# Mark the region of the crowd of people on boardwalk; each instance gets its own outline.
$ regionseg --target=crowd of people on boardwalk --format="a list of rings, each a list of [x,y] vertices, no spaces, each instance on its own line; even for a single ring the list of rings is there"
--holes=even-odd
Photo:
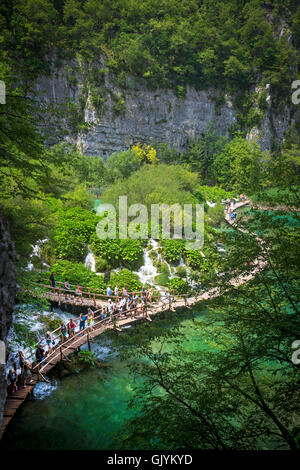
[[[23,351],[20,350],[16,356],[12,366],[9,371],[7,377],[7,389],[8,393],[13,393],[22,387],[26,388],[32,381],[31,373],[32,365],[30,361],[26,360]]]
[[[151,286],[147,289],[143,285],[140,297],[137,292],[129,292],[125,284],[120,292],[119,285],[116,285],[113,292],[111,286],[107,286],[107,301],[96,314],[97,316],[96,322],[103,320],[107,320],[107,322],[114,322],[114,319],[124,319],[137,316],[139,312],[146,318],[151,321],[147,308],[148,303],[153,301],[153,287]],[[91,307],[88,307],[87,311],[80,314],[79,319],[70,318],[68,322],[62,321],[55,335],[49,331],[47,331],[44,338],[38,342],[35,352],[35,364],[43,364],[47,356],[52,353],[54,347],[58,344],[62,344],[69,338],[73,337],[76,333],[87,329],[91,332],[94,331],[95,319],[95,313]],[[23,352],[19,351],[17,357],[19,364],[15,361],[7,376],[7,385],[8,393],[14,393],[21,387],[25,387],[32,381],[31,372],[34,364],[28,360],[26,360]]]
[[[147,290],[145,286],[142,287],[141,296],[140,296],[135,292],[130,293],[125,284],[123,287],[121,293],[118,285],[117,284],[113,292],[110,285],[107,288],[107,294],[108,300],[101,308],[97,310],[97,321],[102,320],[112,321],[115,318],[124,318],[137,316],[138,312],[151,321],[150,317],[147,311],[147,305],[153,301],[153,288],[151,285]],[[62,320],[60,328],[60,338],[63,343],[68,337],[74,336],[76,330],[81,331],[87,328],[91,331],[94,331],[95,313],[90,306],[88,307],[87,312],[81,313],[78,320],[71,319],[66,323]],[[47,332],[45,339],[49,352],[52,352],[52,347],[55,341],[52,337],[50,332]]]
[[[239,198],[240,199],[233,198],[233,200],[227,199],[226,202],[226,211],[230,217],[233,222],[236,218],[237,214],[234,210],[235,207],[238,202],[243,202],[247,200],[247,198],[245,194],[241,194]]]

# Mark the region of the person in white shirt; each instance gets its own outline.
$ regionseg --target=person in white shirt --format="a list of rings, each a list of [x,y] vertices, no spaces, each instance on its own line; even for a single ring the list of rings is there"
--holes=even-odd
[[[122,297],[120,303],[120,307],[121,313],[125,312],[127,307],[127,301],[126,297]]]
[[[115,309],[115,305],[112,300],[113,299],[109,299],[108,301],[107,308],[109,314],[111,315],[113,314]]]

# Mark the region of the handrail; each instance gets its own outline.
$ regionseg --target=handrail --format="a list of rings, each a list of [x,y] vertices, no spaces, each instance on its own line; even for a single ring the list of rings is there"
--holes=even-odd
[[[106,289],[95,288],[93,291],[94,293],[99,292],[106,292]],[[64,282],[62,281],[56,281],[55,280],[56,284],[61,284],[59,285],[64,286]],[[80,285],[81,289],[85,289],[88,290],[92,288],[88,287],[84,287]],[[50,281],[50,279],[42,278],[43,281]],[[77,288],[77,285],[75,284],[71,284],[69,283],[70,286],[73,286]],[[143,292],[141,291],[134,291],[139,294]],[[50,286],[53,290],[55,288],[51,286]],[[107,296],[106,294],[106,297],[111,297],[114,295],[110,296]],[[64,288],[64,290],[70,290],[65,288]],[[121,294],[123,293],[119,292],[120,295],[123,295]],[[75,290],[74,290],[75,292],[77,291]],[[38,284],[40,284],[39,282]],[[146,282],[145,284],[147,284]]]
[[[113,299],[120,298],[124,295],[121,292],[118,296],[114,294],[110,295],[104,294],[100,294],[95,291],[91,291],[89,287],[87,292],[83,291],[79,292],[76,290],[69,289],[58,287],[53,287],[50,285],[42,284],[38,282],[34,283],[37,287],[45,288],[49,290],[47,291],[52,291],[53,294],[56,294],[61,295],[59,294],[68,295],[73,295],[76,297],[81,298],[79,297],[86,298],[91,299],[91,298],[95,299],[98,298],[102,299],[102,298],[106,299],[113,298]],[[155,290],[152,295],[153,298],[158,297],[160,293],[158,290]],[[134,291],[138,294],[142,293],[142,291]],[[83,297],[86,296],[88,297]]]
[[[102,317],[102,315],[95,316],[93,325],[88,325],[82,330],[77,331],[74,335],[68,337],[68,339],[62,343],[58,343],[55,348],[53,348],[51,352],[44,358],[48,361],[45,365],[44,362],[39,362],[31,369],[33,370],[37,369],[40,374],[40,369],[43,370],[47,366],[51,359],[55,359],[58,355],[62,355],[64,349],[70,349],[67,344],[71,342],[74,345],[77,341],[74,342],[74,338],[82,337],[85,333],[84,334],[85,330],[87,335],[87,341],[88,339],[88,335],[91,328],[95,328],[96,325],[103,324],[107,323],[107,325],[114,325],[114,320],[122,314],[130,313],[134,315],[134,311],[135,313],[139,307],[137,305],[135,308],[129,309],[123,312],[116,312],[112,314],[107,313],[108,316],[102,319],[95,323],[95,319]],[[94,313],[98,312],[103,309],[96,310]],[[146,307],[146,317],[147,315],[147,305]]]

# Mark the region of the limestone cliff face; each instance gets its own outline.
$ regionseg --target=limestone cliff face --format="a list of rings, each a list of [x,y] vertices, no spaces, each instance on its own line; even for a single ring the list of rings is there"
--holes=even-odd
[[[96,122],[95,127],[85,136],[79,136],[77,142],[85,154],[99,154],[105,157],[114,151],[118,151],[126,149],[138,142],[150,143],[154,139],[158,142],[166,142],[179,151],[183,151],[188,142],[204,134],[209,123],[214,122],[219,134],[226,135],[235,118],[231,103],[227,102],[218,111],[213,100],[217,94],[213,98],[213,92],[209,93],[203,91],[199,92],[189,87],[184,99],[179,99],[171,90],[157,90],[153,92],[138,86],[134,91],[123,93],[126,108],[122,114],[117,116],[112,111],[112,103],[108,103],[108,113],[97,121],[94,110],[87,106],[85,116],[86,122]]]
[[[4,220],[0,211],[0,339],[6,343],[7,336],[12,320],[12,315],[15,302],[16,288],[16,273],[13,262],[15,257],[15,251],[14,246],[11,240],[8,224]],[[0,429],[2,425],[3,414],[2,412],[6,398],[6,378],[5,365],[0,363]]]
[[[188,87],[184,98],[178,98],[172,90],[160,90],[150,91],[141,83],[129,77],[127,81],[128,86],[122,89],[114,84],[112,77],[105,76],[105,88],[107,92],[103,109],[99,112],[92,104],[90,89],[86,95],[84,101],[84,121],[94,126],[86,133],[78,133],[73,139],[79,149],[88,155],[101,155],[104,159],[113,152],[125,150],[137,142],[148,143],[153,139],[159,142],[165,142],[179,151],[183,151],[189,141],[204,134],[209,124],[213,122],[219,134],[226,135],[236,119],[234,110],[229,96],[221,106],[216,104],[221,92],[216,90],[200,91]],[[82,75],[77,73],[76,80],[71,83],[68,79],[68,71],[74,64],[65,64],[48,79],[44,78],[40,80],[38,88],[44,101],[60,103],[70,100],[78,104],[84,84]],[[264,150],[270,148],[273,141],[281,141],[292,120],[288,106],[280,116],[274,116],[269,95],[268,108],[262,120],[260,128],[249,129],[248,138],[257,140]],[[122,109],[115,113],[115,97],[121,97]],[[99,64],[99,73],[103,65]]]

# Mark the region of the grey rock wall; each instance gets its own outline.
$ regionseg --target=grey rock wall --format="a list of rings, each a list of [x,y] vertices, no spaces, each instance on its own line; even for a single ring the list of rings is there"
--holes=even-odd
[[[127,81],[129,85],[126,89],[121,89],[114,85],[114,80],[107,75],[105,79],[105,87],[108,91],[104,107],[105,111],[98,113],[91,104],[90,93],[86,99],[84,114],[84,121],[94,126],[86,133],[78,133],[71,141],[75,142],[80,150],[88,155],[99,155],[106,159],[111,153],[127,149],[138,142],[150,143],[152,139],[161,142],[165,142],[174,147],[180,152],[185,149],[189,141],[198,137],[205,133],[208,125],[213,122],[219,135],[227,135],[230,128],[237,118],[229,97],[223,106],[216,106],[216,101],[220,95],[220,91],[213,90],[201,91],[188,87],[185,98],[178,98],[172,90],[160,90],[150,91],[141,83],[129,77]],[[69,100],[77,102],[83,85],[82,75],[77,74],[75,81],[70,84],[67,77],[69,71],[75,64],[66,64],[54,72],[51,79],[41,78],[38,88],[44,101],[60,103]],[[269,149],[274,141],[281,140],[291,121],[288,106],[283,116],[274,116],[271,107],[269,107],[259,129],[249,130],[248,138],[257,140],[263,149]],[[115,113],[112,95],[121,97],[125,102],[124,111],[119,114]],[[103,66],[99,63],[99,69]]]

